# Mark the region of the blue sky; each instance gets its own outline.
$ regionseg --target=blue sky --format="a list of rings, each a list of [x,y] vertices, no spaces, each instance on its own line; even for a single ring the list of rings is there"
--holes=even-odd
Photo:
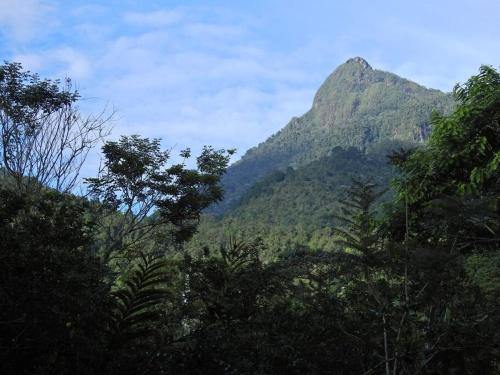
[[[25,67],[51,78],[71,77],[85,98],[82,104],[83,111],[97,111],[107,106],[116,110],[112,138],[125,134],[139,134],[150,137],[161,137],[165,147],[179,149],[190,147],[196,151],[206,143],[221,148],[238,148],[237,158],[286,124],[292,116],[300,115],[309,109],[315,92],[324,79],[341,63],[353,56],[362,56],[375,68],[391,71],[429,87],[450,91],[455,83],[464,81],[484,63],[498,67],[500,60],[500,0],[368,1],[319,0],[173,1],[153,1],[0,0],[0,59],[23,62]],[[89,164],[98,164],[95,156]]]

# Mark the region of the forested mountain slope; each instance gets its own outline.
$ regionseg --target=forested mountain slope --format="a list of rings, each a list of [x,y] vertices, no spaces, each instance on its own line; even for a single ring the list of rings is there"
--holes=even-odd
[[[246,152],[242,159],[229,168],[224,179],[225,200],[211,211],[221,213],[234,206],[245,191],[261,178],[276,170],[284,170],[288,167],[297,168],[328,155],[335,146],[352,147],[365,151],[381,141],[402,141],[420,143],[428,136],[430,129],[429,123],[432,111],[449,112],[453,106],[453,100],[451,96],[440,91],[426,88],[394,74],[374,69],[362,58],[356,57],[339,66],[326,80],[315,95],[312,108],[302,116],[292,118],[286,126],[264,142]]]
[[[313,250],[323,250],[333,247],[332,228],[340,224],[335,216],[339,214],[341,206],[339,202],[345,199],[345,189],[351,185],[353,179],[370,180],[382,189],[386,188],[394,174],[393,169],[387,162],[383,151],[366,154],[353,147],[347,149],[337,146],[326,155],[318,159],[296,169],[289,167],[285,170],[275,170],[257,182],[246,191],[235,205],[221,217],[205,217],[200,224],[199,232],[189,246],[193,249],[198,249],[210,242],[215,246],[229,236],[244,237],[259,237],[263,240],[266,249],[272,249],[267,254],[268,259],[273,259],[278,255],[301,248],[307,247]]]

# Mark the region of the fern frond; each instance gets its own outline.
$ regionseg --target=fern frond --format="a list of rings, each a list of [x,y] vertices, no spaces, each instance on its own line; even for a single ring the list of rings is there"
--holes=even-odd
[[[168,280],[165,268],[167,264],[164,258],[160,257],[143,256],[133,270],[121,289],[113,293],[115,300],[115,308],[112,313],[110,319],[111,333],[113,345],[118,346],[122,346],[131,341],[143,340],[148,338],[152,332],[154,323],[157,322],[161,312],[160,307],[168,296],[168,291],[166,287]]]

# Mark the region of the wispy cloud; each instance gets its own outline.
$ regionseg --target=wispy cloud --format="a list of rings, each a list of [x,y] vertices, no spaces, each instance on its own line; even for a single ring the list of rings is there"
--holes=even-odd
[[[55,77],[69,77],[78,81],[82,81],[90,77],[91,71],[90,63],[86,55],[70,47],[60,47],[62,48],[51,49],[38,53],[31,53],[14,55],[12,59],[14,61],[19,61],[23,63],[25,68],[35,72],[46,69],[49,65]]]
[[[365,57],[374,67],[395,72],[430,87],[450,90],[455,82],[465,79],[476,71],[480,63],[497,63],[500,59],[499,33],[490,21],[497,8],[484,11],[475,8],[468,10],[475,18],[486,13],[484,22],[471,25],[468,32],[457,31],[440,18],[439,10],[453,13],[449,16],[464,29],[470,18],[457,16],[459,7],[450,7],[451,2],[440,7],[427,1],[423,6],[407,8],[395,0],[385,0],[385,7],[370,3],[361,8],[344,2],[321,1],[305,3],[278,0],[271,2],[217,2],[218,8],[202,2],[171,1],[167,7],[160,1],[138,3],[113,0],[105,2],[72,0],[68,2],[33,0],[0,0],[0,36],[9,36],[0,40],[0,53],[7,59],[21,61],[29,68],[45,76],[74,78],[84,97],[93,98],[84,102],[85,110],[100,110],[107,102],[118,111],[112,137],[133,133],[163,138],[166,146],[191,147],[196,150],[209,143],[217,147],[237,147],[240,156],[246,149],[259,143],[278,130],[293,116],[300,115],[309,109],[315,91],[330,72],[347,58],[358,55]]]
[[[161,11],[145,12],[126,12],[123,16],[125,23],[137,26],[150,27],[156,27],[154,28],[169,26],[174,24],[180,21],[183,17],[182,11],[177,10],[169,11],[159,10]]]
[[[45,27],[49,26],[45,17],[53,8],[41,0],[0,0],[0,36],[7,38],[11,38],[17,41],[27,41],[39,32]]]

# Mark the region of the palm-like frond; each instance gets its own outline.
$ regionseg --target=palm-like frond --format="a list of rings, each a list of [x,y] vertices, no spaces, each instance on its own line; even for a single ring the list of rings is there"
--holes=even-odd
[[[166,285],[168,281],[166,270],[167,262],[163,257],[146,256],[142,256],[139,263],[135,267],[122,288],[114,292],[115,302],[115,307],[111,315],[110,324],[111,341],[113,346],[122,346],[131,340],[147,339],[153,331],[153,325],[161,317],[161,305],[169,295]]]

